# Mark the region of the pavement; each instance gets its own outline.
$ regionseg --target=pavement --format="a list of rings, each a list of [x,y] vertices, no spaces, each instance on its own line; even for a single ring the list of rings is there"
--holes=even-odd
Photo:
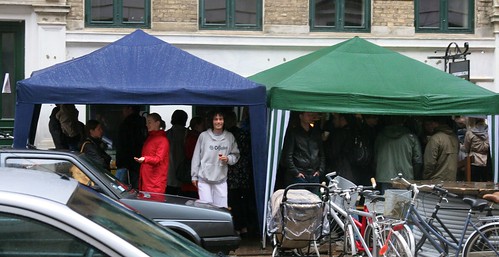
[[[261,237],[257,236],[250,236],[248,237],[244,237],[242,238],[240,246],[236,251],[229,254],[230,257],[244,257],[242,256],[251,257],[264,257],[272,256],[273,247],[272,247],[271,243],[267,240],[265,248],[262,248],[262,244]],[[320,252],[321,256],[328,256],[328,245],[325,245],[320,248]],[[342,252],[337,249],[338,247],[334,247],[332,256],[337,256]],[[316,255],[311,255],[314,256]]]

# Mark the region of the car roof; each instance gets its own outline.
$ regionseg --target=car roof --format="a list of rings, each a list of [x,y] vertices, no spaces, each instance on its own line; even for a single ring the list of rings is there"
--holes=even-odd
[[[25,194],[37,196],[66,204],[78,185],[77,181],[64,175],[34,170],[0,167],[0,191],[5,191]]]

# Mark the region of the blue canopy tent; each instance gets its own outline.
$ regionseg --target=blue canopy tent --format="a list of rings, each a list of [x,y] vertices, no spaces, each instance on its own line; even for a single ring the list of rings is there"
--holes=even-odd
[[[14,148],[24,148],[33,143],[40,111],[41,104],[61,104],[65,103],[84,104],[135,104],[158,105],[186,105],[249,106],[250,128],[252,136],[252,145],[254,182],[259,220],[262,225],[266,174],[266,91],[265,87],[190,54],[140,30],[138,30],[115,42],[84,56],[34,72],[31,77],[17,83],[17,99],[14,128]]]

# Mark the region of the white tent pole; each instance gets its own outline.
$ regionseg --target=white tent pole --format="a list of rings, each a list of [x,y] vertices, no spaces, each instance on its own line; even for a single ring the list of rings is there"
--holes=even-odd
[[[274,190],[275,183],[277,170],[279,163],[280,155],[284,139],[285,132],[289,121],[290,112],[285,110],[271,109],[271,114],[268,116],[270,120],[267,124],[269,124],[268,133],[269,136],[268,141],[269,148],[268,151],[268,165],[267,163],[268,170],[266,180],[267,181],[265,194],[264,213],[262,229],[262,248],[266,248],[266,230],[268,203],[270,196]]]

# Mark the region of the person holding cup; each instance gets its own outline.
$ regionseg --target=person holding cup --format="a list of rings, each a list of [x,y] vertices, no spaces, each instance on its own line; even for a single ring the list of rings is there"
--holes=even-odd
[[[201,133],[197,141],[192,158],[191,166],[192,184],[198,188],[198,193],[200,201],[211,203],[220,207],[228,208],[227,187],[227,182],[228,165],[234,165],[239,160],[240,154],[236,141],[232,133],[226,130],[224,126],[224,112],[216,110],[209,114],[208,130]]]

